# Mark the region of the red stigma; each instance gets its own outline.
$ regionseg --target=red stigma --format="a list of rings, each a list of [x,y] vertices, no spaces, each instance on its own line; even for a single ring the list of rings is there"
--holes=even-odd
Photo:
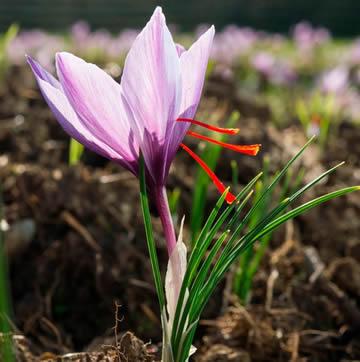
[[[235,145],[223,142],[217,140],[200,134],[195,132],[189,131],[186,133],[191,136],[214,144],[233,150],[233,151],[253,156],[257,155],[259,151],[261,145],[260,144],[248,145]]]
[[[211,179],[216,187],[217,187],[218,191],[222,194],[225,192],[226,188],[224,185],[215,174],[203,160],[198,156],[189,148],[184,144],[183,143],[179,145],[198,163],[203,169]],[[233,203],[236,199],[236,197],[229,191],[228,191],[225,197],[226,202],[229,204]]]
[[[187,135],[227,148],[240,153],[253,156],[257,155],[261,146],[260,144],[246,145],[236,145],[223,142],[203,135],[192,131],[188,131]],[[180,146],[198,163],[211,179],[218,190],[222,194],[226,191],[226,187],[224,185],[210,168],[203,160],[184,144],[182,142]],[[193,119],[187,118],[178,118],[177,121],[180,122],[187,122],[207,129],[216,132],[224,134],[233,135],[237,134],[240,130],[237,128],[223,128],[210,125]],[[234,202],[237,198],[228,190],[225,196],[225,200],[230,204]]]
[[[234,135],[238,133],[240,129],[236,128],[224,128],[213,126],[203,122],[197,120],[186,118],[178,118],[177,121],[182,122],[187,122],[210,130],[213,131],[224,134]]]

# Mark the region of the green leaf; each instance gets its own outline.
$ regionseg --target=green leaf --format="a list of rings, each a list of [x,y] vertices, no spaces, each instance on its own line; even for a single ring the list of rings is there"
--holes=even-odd
[[[145,169],[144,160],[141,154],[139,162],[139,168],[140,194],[141,204],[145,228],[147,244],[152,268],[157,294],[161,311],[163,311],[165,307],[165,302],[164,289],[161,277],[160,269],[156,251],[156,247],[154,238],[150,211],[149,204],[146,187]]]
[[[177,186],[171,193],[167,193],[170,195],[168,196],[169,202],[169,208],[172,215],[177,215],[177,213],[178,205],[181,193],[181,191]]]
[[[201,232],[190,255],[190,259],[180,294],[171,339],[175,362],[183,362],[187,359],[198,321],[205,306],[218,284],[233,263],[259,240],[267,240],[268,235],[288,220],[301,214],[322,203],[347,193],[359,190],[359,187],[351,187],[329,193],[286,212],[284,211],[305,192],[337,169],[341,164],[334,167],[325,172],[280,202],[271,210],[260,214],[258,208],[269,202],[275,186],[285,175],[285,181],[283,188],[289,188],[290,176],[288,172],[289,168],[301,154],[310,142],[301,149],[273,179],[263,190],[259,189],[260,194],[240,224],[235,221],[239,219],[240,211],[249,199],[252,185],[256,184],[258,179],[249,183],[238,196],[238,201],[243,200],[240,204],[227,206],[222,213],[218,212],[224,201],[224,195],[222,195]],[[255,254],[248,276],[246,288],[250,288],[251,282],[251,276],[257,268],[259,255]],[[252,215],[256,215],[256,222],[252,221]],[[245,231],[244,235],[240,237],[239,233]],[[299,184],[299,177],[294,181]],[[282,190],[281,197],[286,192]],[[187,296],[185,290],[189,291]]]
[[[206,252],[206,250],[215,235],[230,214],[233,209],[236,208],[236,212],[229,222],[229,226],[240,213],[249,196],[248,194],[253,186],[261,176],[261,173],[252,180],[249,183],[238,195],[236,201],[225,209],[214,225],[214,221],[219,212],[220,209],[224,202],[227,190],[223,194],[220,198],[212,211],[195,244],[190,256],[186,272],[180,293],[178,304],[175,316],[172,338],[173,344],[176,348],[181,337],[181,332],[178,332],[185,328],[186,316],[189,306],[189,298],[183,306],[186,291],[190,288],[199,266]],[[242,203],[238,204],[244,197],[246,199]],[[177,353],[175,349],[173,353]],[[175,342],[175,337],[178,340]]]
[[[266,251],[272,236],[272,233],[268,233],[266,236],[259,240],[258,248],[250,247],[240,256],[239,264],[235,273],[233,286],[235,294],[239,296],[241,302],[245,304],[248,302],[252,284],[252,281],[260,265],[262,259]],[[289,190],[292,192],[298,188],[303,179],[304,168],[301,168],[293,183],[291,182],[293,174],[291,167],[285,175],[284,180],[280,188],[280,192],[275,193],[278,203],[285,198]],[[256,191],[255,202],[257,201],[264,190],[270,183],[269,170],[269,159],[264,157],[264,163],[263,167],[264,171],[264,176],[256,185]],[[261,208],[258,209],[258,212],[254,213],[249,222],[249,226],[250,228],[254,226],[268,213],[270,205],[270,197],[267,197],[264,201]]]
[[[74,139],[72,138],[70,139],[69,158],[69,165],[77,165],[84,151],[84,146]]]
[[[17,24],[12,24],[5,33],[4,35],[0,36],[0,77],[1,79],[4,75],[6,70],[9,64],[7,57],[7,48],[11,41],[14,39],[18,32],[19,28]]]
[[[323,195],[304,204],[299,206],[270,222],[265,228],[254,237],[254,239],[258,239],[275,229],[280,225],[287,221],[296,217],[323,203],[333,199],[355,191],[360,191],[360,186],[354,186],[345,188]]]
[[[9,288],[8,277],[8,267],[7,258],[5,252],[4,244],[5,240],[1,224],[4,219],[3,208],[2,191],[0,186],[0,333],[4,333],[4,338],[2,344],[0,341],[0,359],[6,362],[10,362],[15,361],[15,356],[14,356],[12,343],[10,335],[11,330],[9,322],[10,310],[11,309]]]

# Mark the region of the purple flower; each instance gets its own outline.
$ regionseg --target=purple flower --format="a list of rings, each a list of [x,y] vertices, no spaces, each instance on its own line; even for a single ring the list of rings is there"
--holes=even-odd
[[[321,77],[319,83],[321,91],[325,93],[331,93],[339,95],[344,93],[348,90],[349,86],[349,69],[344,66],[337,66],[337,67],[324,73]]]
[[[350,57],[350,62],[352,65],[356,65],[360,64],[360,39],[357,39],[353,44],[350,50],[349,59]]]
[[[148,23],[135,40],[126,59],[122,80],[120,85],[97,66],[86,62],[69,53],[57,53],[56,58],[56,65],[59,81],[46,71],[34,60],[27,57],[44,97],[59,122],[68,134],[90,149],[122,165],[137,176],[138,170],[139,149],[143,153],[152,189],[162,190],[156,193],[159,212],[167,208],[163,189],[171,162],[189,127],[190,122],[176,122],[179,117],[193,118],[200,99],[211,45],[214,34],[213,26],[187,51],[176,46],[166,25],[163,13],[158,6]],[[167,220],[164,227],[168,242],[169,254],[172,250],[176,241],[171,221]]]
[[[91,32],[89,24],[85,21],[80,20],[71,26],[71,35],[74,41],[80,46],[82,42],[86,41]]]
[[[188,50],[175,44],[165,22],[165,18],[159,6],[145,27],[136,38],[126,58],[121,83],[116,82],[96,65],[88,63],[70,53],[57,53],[56,58],[56,65],[59,81],[49,74],[34,60],[29,57],[28,60],[44,97],[59,122],[69,135],[90,149],[120,164],[137,175],[140,149],[143,155],[148,175],[147,180],[150,192],[154,198],[163,224],[170,255],[176,243],[174,230],[167,203],[165,185],[171,163],[180,145],[186,151],[200,164],[213,180],[218,189],[222,192],[226,189],[204,162],[182,143],[186,134],[247,154],[253,155],[257,153],[259,145],[240,146],[225,144],[188,130],[191,122],[219,132],[234,134],[238,130],[215,128],[193,119],[200,100],[211,46],[214,35],[214,27],[210,27]],[[231,202],[235,197],[229,192],[227,198]]]
[[[258,39],[258,34],[253,30],[249,28],[240,28],[234,25],[229,25],[220,33],[215,37],[212,51],[211,55],[212,59],[220,63],[228,65],[232,65],[236,63],[243,55],[248,53],[252,48],[255,44]]]
[[[329,41],[331,37],[330,32],[326,29],[321,27],[317,28],[312,27],[311,23],[305,22],[300,22],[295,26],[293,35],[296,43],[301,50],[307,51],[311,50],[315,47],[323,44]]]
[[[92,32],[89,26],[86,22],[80,21],[71,26],[71,35],[70,39],[73,50],[76,54],[86,58],[87,59],[110,59],[110,60],[122,58],[129,50],[137,35],[138,35],[138,31],[131,29],[126,29],[117,35],[119,36],[113,36],[107,31],[102,29]]]
[[[147,168],[154,184],[163,185],[173,158],[186,133],[190,123],[186,122],[175,122],[179,118],[193,118],[200,99],[210,49],[214,31],[213,26],[187,51],[181,49],[179,53],[168,29],[161,8],[157,8],[149,22],[135,40],[126,59],[121,84],[117,83],[108,75],[95,65],[88,63],[69,53],[57,53],[56,58],[56,65],[59,81],[49,74],[34,59],[28,59],[44,97],[62,126],[70,135],[89,148],[121,164],[136,174],[139,151],[139,146],[143,153]]]
[[[212,27],[195,42],[189,50],[176,46],[166,25],[164,16],[160,8],[157,8],[149,22],[135,40],[126,58],[121,82],[122,92],[122,100],[126,108],[128,116],[132,121],[132,127],[137,141],[141,148],[148,171],[155,185],[164,185],[173,158],[189,127],[190,122],[177,122],[177,118],[193,118],[199,103],[212,42],[214,34],[214,27]]]
[[[270,82],[276,85],[288,85],[294,82],[296,78],[296,74],[290,64],[283,60],[277,60],[269,53],[264,52],[260,52],[255,55],[251,61],[252,66]]]
[[[24,64],[24,53],[32,55],[38,59],[47,67],[52,68],[53,64],[52,61],[54,52],[58,51],[65,48],[64,40],[60,37],[53,35],[51,35],[39,30],[34,30],[30,31],[26,31],[22,32],[13,39],[8,46],[7,50],[7,54],[10,60],[15,64]]]
[[[125,56],[131,47],[132,44],[135,40],[139,32],[137,30],[129,29],[125,29],[115,38],[113,40],[111,44],[107,50],[110,56],[114,58],[119,58],[119,56]]]
[[[271,54],[264,52],[260,52],[255,55],[251,61],[252,66],[259,72],[268,77],[272,74],[274,66],[275,66],[275,59]]]

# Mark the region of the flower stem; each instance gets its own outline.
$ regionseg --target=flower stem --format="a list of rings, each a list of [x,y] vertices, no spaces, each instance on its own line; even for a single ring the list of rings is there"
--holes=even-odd
[[[176,240],[175,231],[172,218],[169,207],[167,195],[165,187],[161,186],[163,187],[156,188],[154,193],[154,197],[156,205],[162,224],[166,241],[168,253],[169,258],[176,244]]]

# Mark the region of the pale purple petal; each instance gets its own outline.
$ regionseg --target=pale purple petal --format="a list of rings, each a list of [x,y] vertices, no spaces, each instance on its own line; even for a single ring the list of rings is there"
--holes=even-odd
[[[180,58],[180,62],[182,79],[182,100],[180,113],[181,113],[183,117],[189,118],[193,118],[196,112],[200,99],[202,91],[212,43],[215,32],[214,26],[213,26],[205,33],[193,44],[189,50],[182,53]]]
[[[53,75],[48,72],[37,62],[29,56],[26,56],[26,58],[37,80],[41,79],[49,83],[54,87],[60,89],[61,89],[61,87],[60,83]]]
[[[144,158],[151,175],[156,178],[159,173],[159,167],[163,166],[164,151],[168,129],[172,128],[179,113],[181,98],[181,85],[180,62],[176,47],[166,25],[165,18],[159,6],[145,27],[137,37],[126,59],[121,84],[126,101],[134,119],[134,124],[137,128],[136,135],[144,154]]]
[[[92,63],[87,63],[81,59],[69,53],[58,53],[56,57],[56,64],[59,78],[65,94],[83,126],[89,130],[89,132],[111,148],[114,149],[126,159],[131,162],[137,161],[138,156],[137,145],[132,138],[131,128],[122,104],[121,89],[120,85],[113,80],[109,75]]]
[[[87,128],[83,126],[74,110],[67,99],[62,89],[60,84],[53,76],[40,66],[36,61],[29,57],[27,57],[28,62],[31,67],[41,91],[45,99],[56,118],[65,131],[73,138],[91,150],[124,166],[134,173],[136,173],[136,167],[123,158],[120,154],[90,133]]]
[[[211,47],[215,32],[214,26],[211,26],[190,48],[190,49],[182,53],[180,57],[180,61],[182,80],[182,100],[179,117],[190,118],[194,117],[199,104],[204,82]],[[190,125],[189,123],[181,122],[177,122],[168,138],[169,146],[167,153],[167,157],[170,161],[173,157],[184,137]]]
[[[185,47],[180,44],[177,43],[175,44],[177,52],[179,57],[186,51]]]

